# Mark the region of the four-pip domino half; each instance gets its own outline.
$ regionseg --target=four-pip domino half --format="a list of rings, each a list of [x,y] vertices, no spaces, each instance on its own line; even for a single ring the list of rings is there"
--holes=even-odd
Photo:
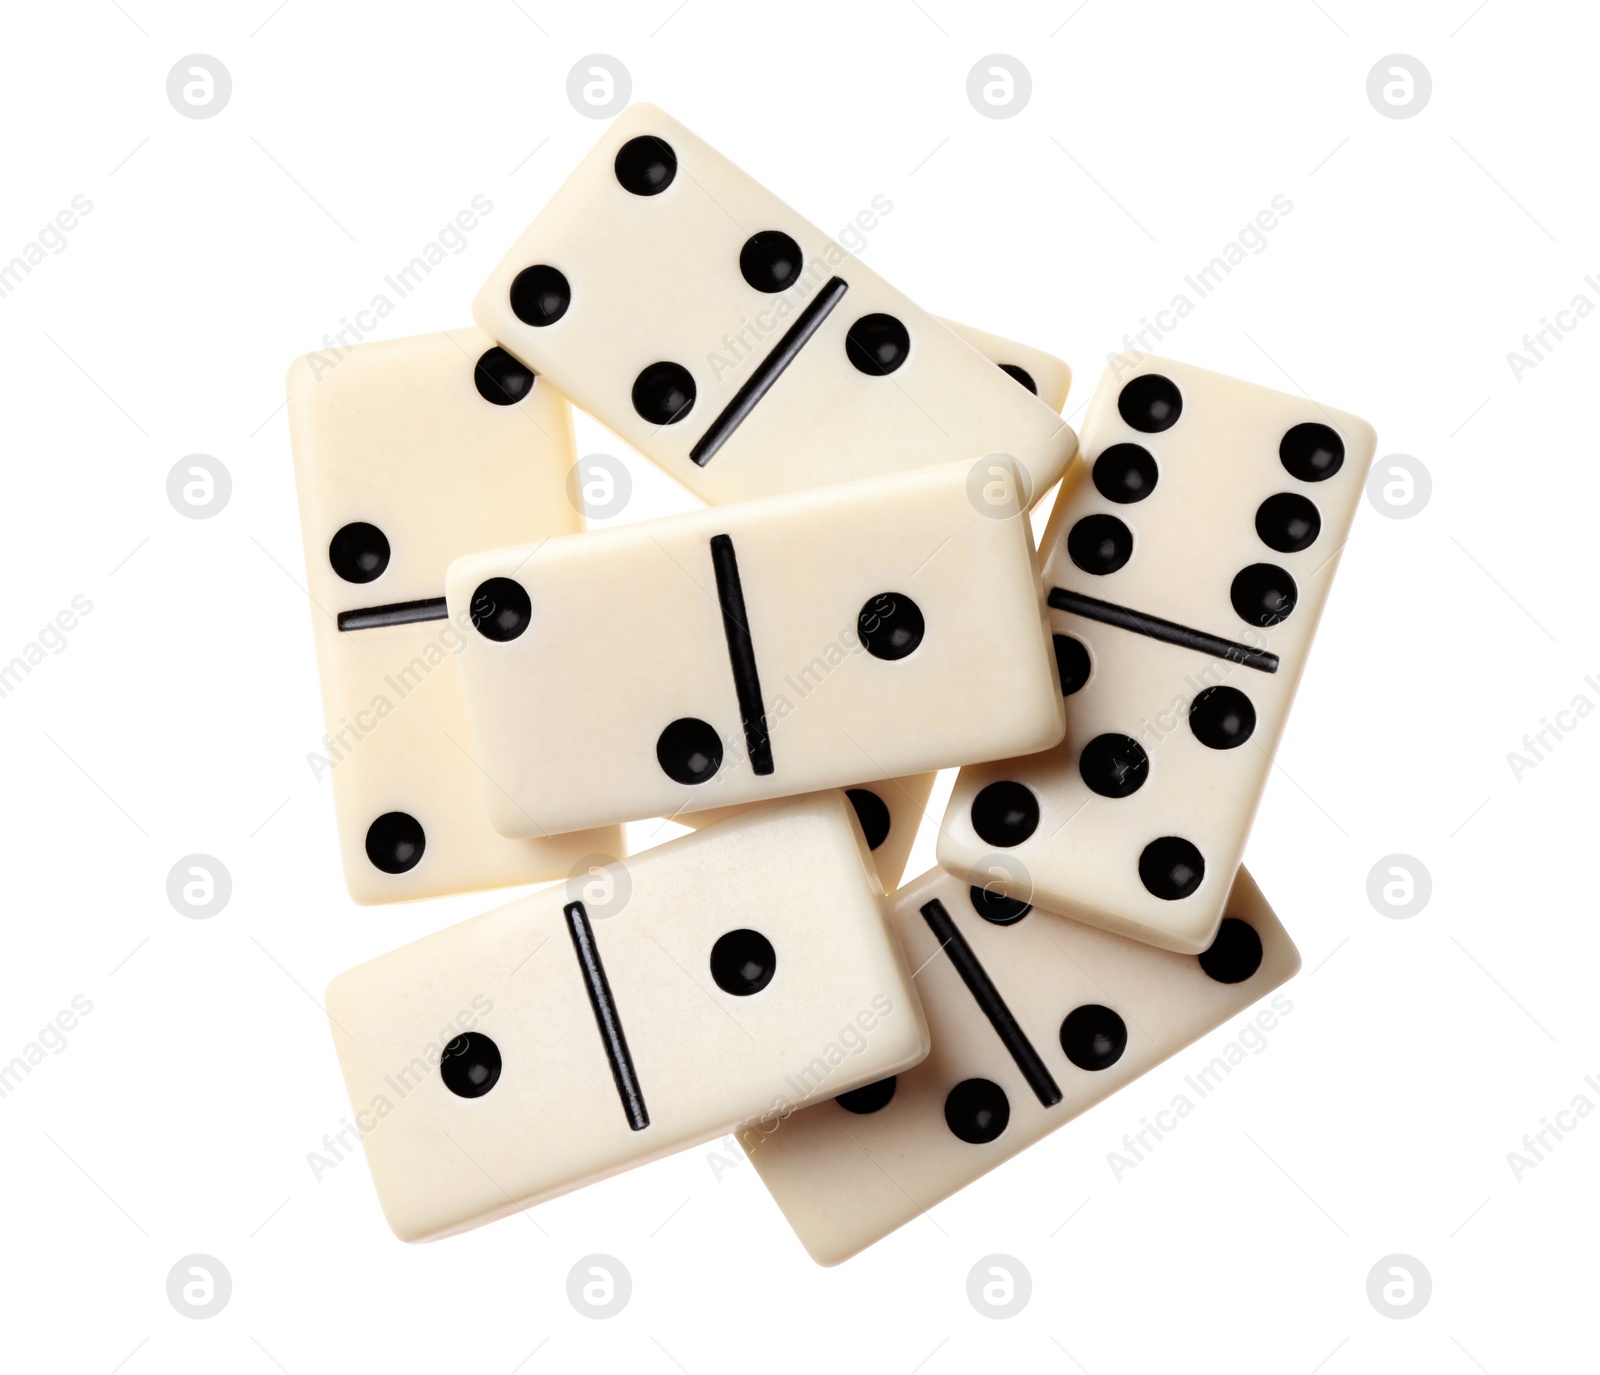
[[[1076,436],[1061,416],[1071,375],[1052,355],[926,313],[673,119],[642,104],[620,114],[488,278],[472,307],[476,326],[306,356],[289,369],[289,412],[339,847],[347,891],[364,904],[559,881],[341,974],[327,992],[334,1042],[357,1114],[383,1101],[384,1125],[364,1142],[384,1216],[405,1241],[442,1238],[711,1138],[735,1134],[811,1256],[832,1265],[882,1238],[1275,990],[1299,969],[1296,949],[1240,860],[1375,449],[1368,424],[1310,401],[1143,354],[1113,357]],[[705,509],[662,520],[585,530],[571,403],[592,414],[703,500]],[[931,872],[901,884],[938,769],[959,768]],[[624,858],[624,822],[681,820],[692,832]],[[1055,501],[1038,551],[1028,513],[1052,490]]]

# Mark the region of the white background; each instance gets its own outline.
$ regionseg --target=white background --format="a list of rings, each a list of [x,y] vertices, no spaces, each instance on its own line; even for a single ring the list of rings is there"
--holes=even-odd
[[[1518,1180],[1506,1155],[1600,1076],[1592,785],[1600,722],[1592,716],[1518,782],[1505,756],[1600,673],[1592,578],[1600,318],[1590,317],[1518,381],[1505,355],[1600,273],[1593,166],[1595,13],[1581,4],[1167,3],[748,5],[487,0],[457,5],[85,2],[8,9],[0,93],[6,148],[0,263],[81,193],[94,209],[0,304],[6,514],[0,662],[82,593],[94,609],[0,706],[6,882],[0,1061],[17,1053],[78,994],[94,1008],[0,1105],[5,1187],[0,1357],[10,1369],[172,1371],[811,1369],[827,1361],[878,1370],[1488,1371],[1566,1368],[1592,1349],[1599,1121],[1590,1116]],[[661,104],[829,231],[882,194],[894,202],[862,256],[928,308],[1063,355],[1080,405],[1112,350],[1281,192],[1294,211],[1162,347],[1176,357],[1353,410],[1433,474],[1432,502],[1409,521],[1363,506],[1246,858],[1306,957],[1270,1042],[1120,1182],[1106,1157],[1212,1053],[1199,1045],[850,1264],[824,1271],[808,1260],[746,1163],[718,1172],[702,1148],[445,1243],[406,1248],[388,1234],[359,1155],[314,1179],[307,1157],[349,1112],[318,997],[333,973],[498,901],[498,895],[359,910],[342,893],[329,792],[305,763],[322,733],[281,379],[480,192],[494,211],[383,325],[394,336],[463,325],[477,284],[601,130],[566,100],[568,68],[595,51],[625,62],[637,97]],[[164,892],[168,868],[191,851],[216,855],[233,875],[232,901],[210,921],[178,916]],[[233,74],[232,101],[211,120],[182,119],[165,98],[167,71],[188,53],[214,54]],[[232,1272],[232,1302],[207,1322],[181,1317],[164,1292],[172,1263],[195,1251]],[[964,93],[972,64],[999,51],[1028,66],[1033,97],[1013,119],[980,118]],[[634,1297],[607,1322],[578,1315],[564,1289],[573,1262],[600,1251],[625,1263]],[[166,499],[167,470],[200,451],[231,471],[232,501],[212,520],[183,519]],[[1028,1267],[1032,1303],[1006,1322],[980,1316],[965,1298],[972,1263],[998,1251]],[[1397,51],[1428,66],[1433,99],[1414,119],[1384,119],[1366,98],[1368,69]],[[1384,918],[1366,900],[1368,869],[1394,851],[1423,861],[1434,895],[1409,921]],[[1368,1303],[1367,1271],[1393,1251],[1420,1259],[1434,1280],[1428,1308],[1399,1322]],[[632,520],[693,503],[634,457]],[[622,448],[586,421],[583,452]],[[909,872],[932,863],[930,821]]]

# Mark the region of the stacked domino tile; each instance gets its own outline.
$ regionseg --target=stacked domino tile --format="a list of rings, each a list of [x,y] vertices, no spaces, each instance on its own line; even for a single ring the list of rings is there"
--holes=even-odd
[[[621,114],[491,275],[474,304],[475,327],[305,356],[288,374],[291,426],[341,856],[351,897],[370,904],[558,880],[518,900],[345,972],[327,994],[336,1047],[359,1122],[384,1215],[404,1240],[442,1238],[700,1142],[735,1134],[811,1256],[832,1265],[879,1240],[1181,1048],[1270,995],[1299,968],[1297,951],[1239,861],[1376,442],[1364,421],[1308,401],[1148,355],[1115,356],[1085,412],[1082,446],[1060,417],[1070,373],[1049,354],[928,315],[662,111],[638,105]],[[687,516],[584,531],[569,401],[603,422],[707,503]],[[960,768],[938,843],[938,870],[900,882],[937,769]],[[662,815],[693,832],[623,859],[623,822]],[[1028,510],[1056,490],[1040,553]]]

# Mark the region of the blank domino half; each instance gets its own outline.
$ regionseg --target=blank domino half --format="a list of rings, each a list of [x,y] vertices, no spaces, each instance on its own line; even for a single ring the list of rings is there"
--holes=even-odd
[[[445,613],[444,579],[450,561],[469,551],[577,531],[582,523],[564,488],[575,456],[567,402],[474,328],[304,356],[288,374],[289,416],[327,734],[329,770],[347,888],[359,903],[380,903],[564,877],[581,856],[623,853],[616,828],[559,836],[538,827],[536,799],[522,839],[503,838],[490,824],[455,659],[465,642]]]
[[[937,869],[920,876],[892,899],[892,919],[913,970],[933,1041],[929,1056],[912,1069],[771,1123],[750,1124],[737,1138],[808,1252],[822,1265],[837,1264],[904,1225],[1242,1011],[1290,979],[1301,966],[1298,953],[1247,872],[1240,868],[1227,904],[1227,917],[1212,948],[1200,957],[1166,952],[989,894]]]
[[[1068,709],[1067,738],[1046,754],[961,770],[941,830],[939,864],[1165,949],[1196,953],[1210,944],[1245,844],[1373,457],[1376,436],[1367,422],[1308,400],[1144,354],[1115,359],[1089,404],[1083,427],[1083,461],[1065,478],[1043,540],[1043,573]]]
[[[326,994],[331,1027],[357,1120],[377,1122],[363,1143],[383,1210],[395,1234],[410,1242],[445,1237],[800,1105],[907,1068],[927,1054],[928,1033],[902,953],[885,923],[881,891],[843,797],[834,794],[773,805],[678,839],[614,866],[605,902],[583,899],[561,884],[426,938],[337,976]]]
[[[710,504],[769,496],[996,452],[1016,458],[1034,499],[1055,483],[1075,452],[1075,436],[1058,415],[1010,382],[979,353],[679,123],[647,104],[621,113],[495,269],[474,301],[474,318],[492,337]]]
[[[451,616],[474,627],[460,661],[493,823],[504,835],[524,834],[536,805],[547,829],[561,830],[759,801],[1036,750],[1059,741],[1064,727],[1063,700],[1047,627],[1027,511],[985,505],[989,474],[1019,481],[1010,458],[993,456],[657,520],[461,558],[446,577]]]
[[[930,773],[881,781],[866,781],[846,791],[853,803],[886,890],[898,888],[937,775]],[[1041,350],[948,320],[941,322],[1056,411],[1062,410],[1070,387],[1071,373],[1066,363]],[[739,810],[732,806],[685,814],[673,819],[695,828],[713,823]]]

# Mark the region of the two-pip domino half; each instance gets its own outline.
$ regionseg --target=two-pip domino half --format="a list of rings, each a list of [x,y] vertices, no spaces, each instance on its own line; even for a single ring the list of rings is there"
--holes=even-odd
[[[289,411],[337,829],[347,891],[364,904],[565,880],[340,974],[328,991],[329,1021],[353,1105],[385,1119],[364,1144],[385,1217],[404,1240],[441,1238],[706,1140],[736,1134],[810,1254],[830,1265],[885,1236],[1283,984],[1299,955],[1239,860],[1374,452],[1370,426],[1312,402],[1145,355],[1114,358],[1087,411],[1081,444],[1060,416],[1071,375],[1052,355],[927,314],[674,120],[638,105],[619,116],[492,273],[472,306],[477,327],[309,354],[289,370]],[[707,503],[683,517],[584,530],[569,399],[610,427]],[[938,769],[960,768],[931,872],[899,886]],[[625,858],[622,823],[664,815],[693,833]],[[1028,512],[1058,482],[1040,568]]]

